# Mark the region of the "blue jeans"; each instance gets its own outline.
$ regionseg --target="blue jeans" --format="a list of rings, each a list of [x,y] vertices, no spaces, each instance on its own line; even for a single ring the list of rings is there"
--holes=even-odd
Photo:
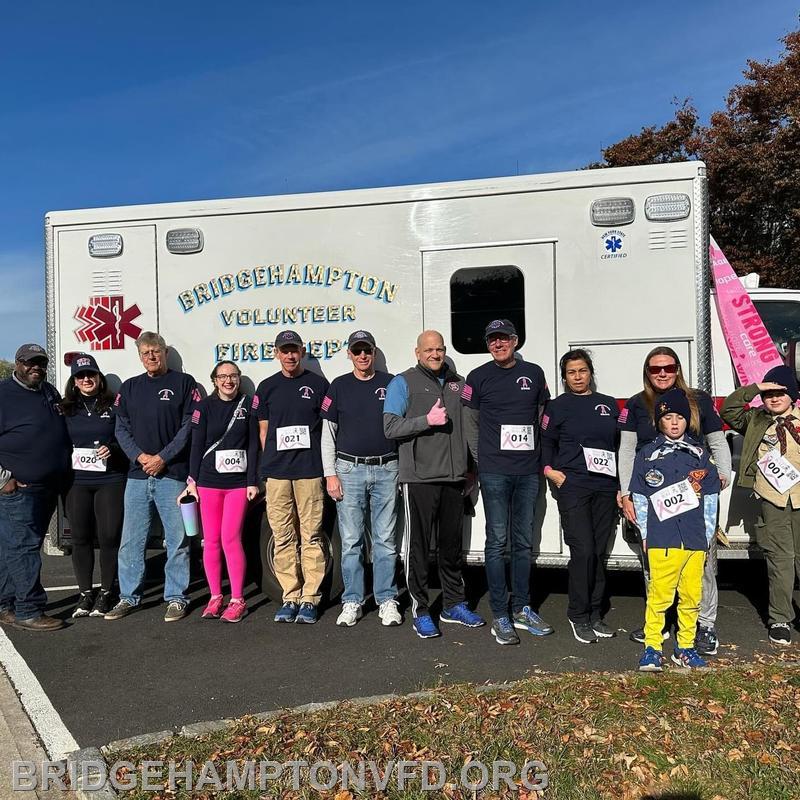
[[[187,602],[186,591],[190,580],[189,543],[185,536],[182,518],[176,497],[185,489],[185,483],[174,479],[148,477],[144,479],[129,479],[126,486],[124,501],[124,519],[118,558],[119,570],[120,598],[134,605],[140,604],[145,570],[146,547],[155,511],[162,521],[167,552],[165,571],[164,599],[168,602],[172,601]]]
[[[337,505],[338,522],[342,548],[341,564],[344,587],[342,601],[363,604],[365,598],[364,571],[365,524],[369,513],[372,547],[373,579],[373,593],[377,604],[397,596],[395,578],[397,554],[396,537],[398,494],[398,460],[379,466],[357,464],[337,458],[335,468],[342,487],[343,498]]]
[[[539,479],[537,474],[515,476],[491,473],[479,473],[486,522],[485,565],[492,612],[495,617],[507,616],[509,612],[509,593],[507,585],[505,556],[510,524],[510,567],[512,612],[517,612],[530,603],[530,579],[534,513],[537,500]]]
[[[27,620],[41,616],[45,608],[47,598],[40,581],[41,563],[41,547],[57,501],[57,495],[55,491],[42,487],[27,486],[9,494],[0,494],[0,609],[15,611],[18,620]]]

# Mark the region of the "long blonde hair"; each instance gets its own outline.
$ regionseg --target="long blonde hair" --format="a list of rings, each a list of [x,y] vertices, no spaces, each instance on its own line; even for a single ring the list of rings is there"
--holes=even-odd
[[[684,391],[688,400],[690,411],[690,418],[688,426],[691,433],[699,440],[702,436],[700,413],[695,391],[688,386],[683,376],[681,363],[677,353],[671,348],[667,346],[660,346],[651,350],[646,357],[643,366],[643,393],[644,405],[651,420],[655,426],[654,406],[658,394],[651,383],[648,371],[649,361],[656,356],[667,356],[673,358],[678,368],[676,375],[675,386]]]

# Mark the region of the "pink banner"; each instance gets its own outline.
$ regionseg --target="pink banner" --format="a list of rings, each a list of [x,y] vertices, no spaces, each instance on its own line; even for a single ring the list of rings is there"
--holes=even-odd
[[[747,292],[725,256],[712,237],[710,241],[710,260],[716,292],[715,298],[719,318],[729,352],[741,385],[761,382],[765,373],[771,368],[784,364],[784,360],[775,346]]]

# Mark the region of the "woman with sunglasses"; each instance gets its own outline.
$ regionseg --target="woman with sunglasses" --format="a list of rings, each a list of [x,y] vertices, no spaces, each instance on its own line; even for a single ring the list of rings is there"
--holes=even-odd
[[[657,433],[654,423],[656,404],[660,395],[675,387],[683,390],[689,402],[690,416],[687,434],[700,442],[705,441],[711,451],[723,488],[729,483],[731,471],[731,454],[722,429],[723,425],[712,399],[706,392],[688,387],[682,373],[680,360],[676,352],[667,345],[652,349],[645,359],[643,367],[643,391],[628,399],[619,416],[620,439],[619,458],[619,472],[621,492],[620,506],[627,521],[635,525],[635,513],[628,489],[636,453],[644,446],[655,440]],[[717,653],[718,641],[715,628],[718,600],[716,580],[716,542],[714,538],[709,547],[703,579],[703,590],[696,643],[696,648],[703,656]],[[644,635],[642,629],[632,632],[630,639],[643,643]],[[648,577],[644,556],[640,553],[646,582]],[[653,474],[652,480],[657,481],[659,475]]]
[[[71,617],[103,617],[114,606],[114,587],[117,575],[118,552],[123,520],[124,495],[128,463],[115,438],[114,396],[108,389],[106,380],[92,355],[81,353],[72,358],[70,377],[67,382],[61,406],[73,448],[72,455],[73,478],[65,497],[65,513],[70,525],[73,567],[80,592],[79,602]],[[93,592],[94,554],[95,533],[99,544],[101,588],[95,599]]]
[[[241,371],[233,361],[220,361],[210,375],[214,387],[211,394],[200,402],[193,413],[188,486],[178,499],[191,495],[198,499],[203,529],[203,564],[211,596],[201,617],[237,623],[246,615],[246,604],[243,595],[246,563],[242,542],[242,533],[248,502],[257,496],[256,474],[259,448],[259,432],[256,411],[259,398],[241,393]],[[223,612],[222,573],[222,557],[224,553],[231,593],[230,603]]]

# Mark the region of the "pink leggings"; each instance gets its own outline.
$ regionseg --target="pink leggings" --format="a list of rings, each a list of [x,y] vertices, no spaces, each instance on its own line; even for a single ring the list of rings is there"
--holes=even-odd
[[[245,573],[245,558],[241,537],[245,515],[248,503],[245,488],[221,489],[198,487],[204,541],[203,548],[203,562],[207,580],[212,595],[221,595],[222,553],[224,553],[229,578],[232,597],[242,598]]]

